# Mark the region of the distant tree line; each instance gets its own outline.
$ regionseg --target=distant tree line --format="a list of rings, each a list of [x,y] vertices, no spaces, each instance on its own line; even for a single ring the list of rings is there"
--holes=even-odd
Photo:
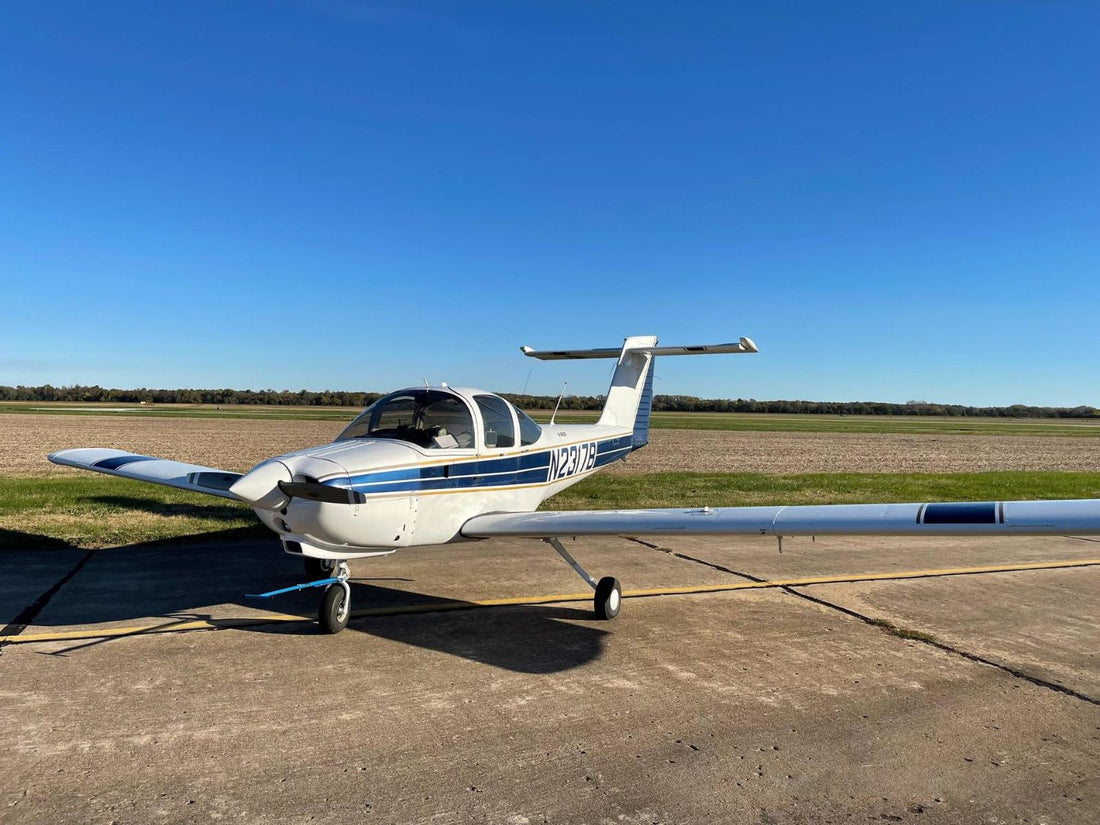
[[[57,401],[64,402],[163,403],[228,405],[233,404],[272,405],[338,406],[365,407],[382,395],[378,393],[324,390],[318,391],[207,389],[109,389],[98,386],[75,386],[57,387],[45,385],[37,387],[16,386],[0,386],[0,401]]]
[[[794,400],[758,401],[754,399],[709,399],[680,395],[656,395],[654,399],[653,410],[664,412],[710,412],[934,416],[1037,418],[1100,418],[1100,409],[1090,406],[1062,407],[1014,405],[1001,407],[985,407],[912,401],[897,403],[863,401],[833,402]],[[37,387],[17,386],[0,386],[0,401],[151,403],[213,404],[218,405],[244,404],[365,407],[380,397],[380,393],[329,390],[319,391],[207,389],[109,389],[96,386],[75,386],[57,387],[46,385]],[[558,397],[504,393],[505,397],[524,410],[550,410],[557,404]],[[562,410],[598,410],[603,406],[604,396],[571,396],[561,399]]]
[[[897,403],[867,401],[837,402],[793,400],[758,401],[754,399],[702,399],[690,396],[654,396],[654,410],[680,412],[698,411],[704,412],[779,413],[845,415],[951,416],[966,417],[1048,418],[1100,418],[1100,409],[1090,406],[1062,407],[1018,405],[985,407],[912,401]]]

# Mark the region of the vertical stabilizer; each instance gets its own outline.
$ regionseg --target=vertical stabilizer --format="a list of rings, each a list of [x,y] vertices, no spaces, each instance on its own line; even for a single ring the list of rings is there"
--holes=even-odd
[[[598,423],[628,428],[634,431],[634,441],[638,440],[639,434],[636,428],[643,413],[645,417],[641,427],[642,444],[648,441],[648,426],[652,395],[652,350],[657,344],[656,336],[633,336],[625,340],[611,383],[603,411]],[[643,410],[642,400],[647,396],[647,400]]]

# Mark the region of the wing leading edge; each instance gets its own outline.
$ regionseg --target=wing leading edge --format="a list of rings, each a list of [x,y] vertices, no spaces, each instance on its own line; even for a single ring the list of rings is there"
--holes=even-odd
[[[208,494],[235,500],[240,500],[227,489],[242,475],[213,468],[130,453],[121,450],[101,448],[76,448],[52,453],[48,457],[52,463]]]
[[[676,534],[761,536],[862,535],[903,536],[909,535],[948,536],[1100,534],[1100,499],[1035,501],[776,506],[717,508],[540,512],[491,514],[472,517],[460,531],[469,538],[510,537],[547,538],[582,535],[671,535]]]

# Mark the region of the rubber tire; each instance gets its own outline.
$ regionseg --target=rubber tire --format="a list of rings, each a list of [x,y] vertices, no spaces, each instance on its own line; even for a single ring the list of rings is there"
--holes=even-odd
[[[305,574],[310,581],[331,577],[334,569],[333,563],[327,560],[307,556],[303,558]]]
[[[596,617],[602,620],[610,620],[617,616],[621,608],[621,589],[619,581],[612,577],[603,577],[597,584],[594,600],[594,606]]]
[[[345,594],[344,586],[338,584],[331,584],[326,588],[321,600],[318,617],[321,632],[327,634],[335,634],[346,628],[350,615],[350,605],[344,610],[341,618],[341,610],[344,606]]]

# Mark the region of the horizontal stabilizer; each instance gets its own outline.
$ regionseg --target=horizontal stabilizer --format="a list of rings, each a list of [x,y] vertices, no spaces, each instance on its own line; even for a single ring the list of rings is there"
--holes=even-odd
[[[759,351],[754,342],[746,337],[742,337],[737,343],[684,346],[631,346],[627,348],[632,352],[639,352],[662,356],[683,355],[755,353]],[[623,347],[573,350],[559,350],[537,351],[530,347],[525,346],[520,348],[526,356],[543,360],[620,358],[624,353]]]
[[[130,453],[122,450],[102,448],[78,448],[64,450],[50,454],[48,458],[52,463],[213,495],[234,500],[240,500],[229,491],[229,487],[242,476],[214,468]]]

